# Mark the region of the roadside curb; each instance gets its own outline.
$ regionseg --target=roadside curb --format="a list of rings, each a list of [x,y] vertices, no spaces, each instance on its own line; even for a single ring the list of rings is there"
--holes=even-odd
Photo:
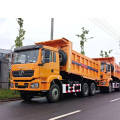
[[[7,102],[12,101],[23,100],[20,98],[3,98],[5,99],[0,99],[0,103],[3,102]]]

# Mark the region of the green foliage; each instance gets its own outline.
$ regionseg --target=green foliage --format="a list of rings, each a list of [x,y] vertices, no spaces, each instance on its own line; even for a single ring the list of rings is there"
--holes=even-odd
[[[101,50],[100,55],[102,57],[110,57],[110,55],[113,50],[112,49],[107,52],[105,50],[103,53],[103,50]]]
[[[76,36],[81,38],[80,43],[81,50],[81,54],[85,55],[84,47],[84,43],[87,42],[88,39],[92,39],[94,37],[88,38],[86,38],[86,36],[89,32],[89,30],[85,30],[83,26],[82,29],[82,34],[80,35],[77,34]]]
[[[15,46],[18,47],[23,46],[23,41],[25,38],[24,39],[25,31],[23,28],[23,21],[25,21],[21,18],[17,18],[17,21],[19,25],[19,31],[18,29],[19,33],[19,34],[16,38],[15,42]]]
[[[0,99],[9,98],[15,98],[20,97],[20,95],[18,91],[17,92],[7,89],[0,89]]]

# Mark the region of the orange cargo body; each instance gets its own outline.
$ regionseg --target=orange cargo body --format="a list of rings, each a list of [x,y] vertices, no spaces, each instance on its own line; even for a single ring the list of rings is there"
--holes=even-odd
[[[114,69],[112,73],[111,74],[112,76],[117,78],[120,79],[120,65],[116,64],[115,62],[115,58],[113,57],[107,57],[103,58],[94,58],[92,59],[97,61],[104,62],[108,62],[114,66]]]
[[[64,38],[60,39],[48,41],[36,43],[37,44],[45,45],[48,46],[55,47],[64,51],[67,55],[67,62],[65,66],[60,66],[60,71],[65,71],[65,72],[82,76],[84,78],[90,79],[93,80],[100,80],[100,62],[96,62],[96,61],[85,56],[73,50],[72,49],[72,42],[66,39],[67,38]]]

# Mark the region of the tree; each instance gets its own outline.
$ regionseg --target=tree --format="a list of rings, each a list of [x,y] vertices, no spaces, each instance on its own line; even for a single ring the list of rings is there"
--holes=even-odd
[[[84,43],[87,42],[88,39],[92,39],[94,37],[86,38],[86,36],[89,32],[89,30],[85,30],[83,26],[81,29],[82,29],[82,34],[80,35],[76,34],[78,35],[75,35],[81,38],[80,43],[81,50],[81,54],[85,55],[84,47]]]
[[[17,21],[19,25],[19,30],[18,28],[19,34],[16,38],[15,42],[15,46],[18,47],[23,46],[23,41],[25,38],[24,39],[25,31],[23,28],[23,21],[25,21],[21,18],[17,18]]]
[[[100,55],[102,57],[109,57],[111,53],[113,50],[112,49],[107,52],[105,50],[103,53],[103,50],[101,50]]]

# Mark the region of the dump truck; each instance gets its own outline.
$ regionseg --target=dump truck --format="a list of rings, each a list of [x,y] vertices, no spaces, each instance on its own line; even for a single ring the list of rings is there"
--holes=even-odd
[[[95,95],[95,93],[97,86],[99,86],[98,82],[105,78],[109,77],[111,81],[113,81],[112,80],[111,76],[108,76],[108,72],[104,72],[105,76],[101,77],[101,65],[103,65],[100,60],[92,59],[85,56],[77,52],[72,49],[72,42],[66,39],[67,38],[63,38],[61,39],[53,40],[35,43],[35,45],[24,46],[17,48],[14,49],[13,59],[11,72],[11,76],[10,89],[12,90],[16,90],[20,91],[21,98],[27,101],[31,100],[33,97],[39,95],[46,96],[48,102],[56,102],[60,99],[61,99],[64,94],[68,94],[73,93],[77,95],[79,97],[81,96],[86,97],[89,95]],[[106,88],[110,88],[107,85]]]
[[[100,88],[101,92],[109,92],[114,91],[112,90],[119,91],[120,89],[120,67],[119,65],[115,63],[115,58],[113,57],[107,57],[103,58],[93,58],[93,60],[100,61],[101,63],[100,79],[99,81],[98,79],[97,86]]]

